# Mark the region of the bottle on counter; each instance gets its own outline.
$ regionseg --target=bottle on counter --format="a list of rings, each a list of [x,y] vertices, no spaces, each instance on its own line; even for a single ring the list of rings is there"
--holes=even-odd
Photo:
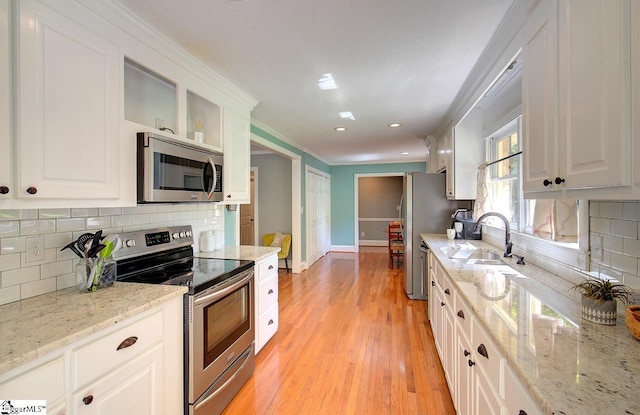
[[[202,252],[213,252],[216,248],[215,232],[211,230],[201,232],[199,240],[200,250]]]

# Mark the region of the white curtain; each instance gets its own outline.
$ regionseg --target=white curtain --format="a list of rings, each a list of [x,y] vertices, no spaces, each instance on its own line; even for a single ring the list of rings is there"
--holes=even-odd
[[[483,214],[491,211],[491,199],[489,189],[489,170],[486,162],[478,166],[477,183],[477,193],[473,213],[473,219],[476,220]]]
[[[577,201],[572,199],[551,199],[547,200],[537,199],[533,205],[533,235],[545,239],[563,242],[577,242]]]

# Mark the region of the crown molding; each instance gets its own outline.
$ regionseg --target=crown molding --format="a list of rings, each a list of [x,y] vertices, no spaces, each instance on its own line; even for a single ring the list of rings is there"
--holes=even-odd
[[[452,127],[464,117],[520,51],[524,35],[523,30],[524,23],[536,5],[541,0],[514,0],[499,25],[487,46],[474,66],[447,112],[435,135],[439,138],[447,129]]]

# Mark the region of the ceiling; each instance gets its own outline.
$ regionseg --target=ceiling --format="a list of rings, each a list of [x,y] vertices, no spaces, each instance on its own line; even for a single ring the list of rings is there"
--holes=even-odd
[[[332,0],[312,1],[290,0],[118,0],[122,4],[259,102],[251,116],[299,147],[330,164],[372,163],[425,160],[424,139],[440,127],[451,104],[511,4],[511,0]],[[398,128],[387,127],[391,123],[402,123]],[[337,132],[334,127],[346,127],[347,131]]]

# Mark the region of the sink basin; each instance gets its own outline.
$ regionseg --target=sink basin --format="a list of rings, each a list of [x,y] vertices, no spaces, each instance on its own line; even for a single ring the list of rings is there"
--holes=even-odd
[[[488,265],[502,265],[506,264],[502,260],[500,255],[485,249],[456,249],[456,247],[443,247],[442,251],[454,262],[465,264]]]

